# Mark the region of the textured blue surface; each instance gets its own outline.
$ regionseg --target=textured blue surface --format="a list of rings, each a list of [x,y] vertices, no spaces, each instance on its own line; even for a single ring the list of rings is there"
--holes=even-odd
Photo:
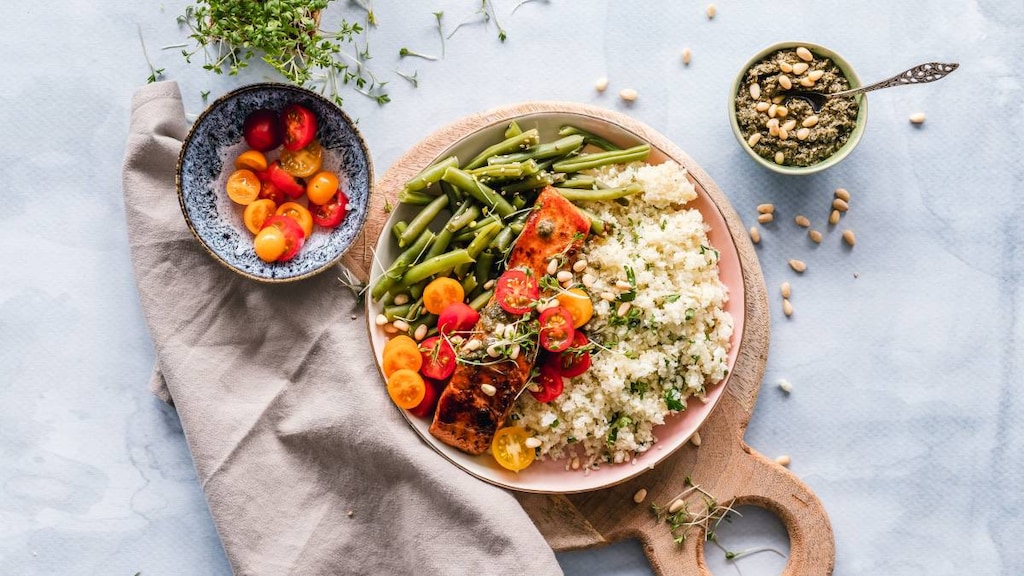
[[[770,293],[772,340],[765,381],[745,439],[759,453],[792,456],[791,468],[819,496],[830,515],[837,546],[836,575],[897,575],[1024,574],[1020,534],[1024,533],[1024,272],[1021,137],[1024,133],[1023,6],[1020,1],[980,0],[751,3],[718,0],[716,18],[707,20],[702,3],[534,1],[491,0],[508,40],[475,13],[480,3],[373,1],[379,26],[369,28],[370,68],[388,82],[392,103],[383,106],[347,90],[344,109],[358,124],[380,173],[422,137],[457,118],[498,105],[539,99],[587,102],[626,112],[663,133],[696,159],[726,193],[745,222],[753,226],[758,203],[774,202],[778,219],[764,227],[758,252]],[[239,86],[277,78],[258,64],[237,77],[214,75],[182,60],[179,45],[188,33],[174,21],[187,4],[181,0],[154,3],[70,0],[56,9],[25,0],[5,3],[0,117],[4,263],[0,297],[0,574],[230,574],[174,413],[146,390],[154,357],[132,277],[126,239],[120,177],[131,95],[150,73],[138,39],[141,31],[151,61],[182,88],[186,110],[194,119],[211,100]],[[772,174],[754,164],[737,145],[728,126],[725,101],[730,83],[744,61],[766,46],[797,36],[843,53],[868,84],[924,61],[958,61],[962,68],[939,83],[871,93],[871,118],[859,147],[838,167],[799,179]],[[637,575],[651,572],[635,542],[559,556],[568,574]],[[771,518],[746,517],[720,539],[729,550],[764,544],[785,550],[785,538]],[[732,565],[711,547],[708,558],[717,574],[776,575],[780,567],[771,553],[745,557]],[[824,225],[834,188],[852,192],[851,209],[836,228]],[[817,246],[792,221],[805,213],[826,238]],[[792,282],[794,316],[783,316],[777,287]],[[341,14],[364,14],[352,3],[336,3],[324,16],[332,27]],[[432,12],[441,11],[446,35],[466,21],[446,42],[444,59]],[[401,46],[437,55],[437,61],[398,57]],[[858,244],[851,250],[839,240],[843,228],[855,229]],[[785,263],[790,258],[804,259],[809,270],[798,277]],[[627,86],[640,94],[631,105],[616,97]],[[594,80],[609,77],[609,91],[595,93]],[[906,121],[915,111],[928,114],[921,127]],[[690,66],[680,63],[684,46],[694,51]],[[790,395],[776,388],[779,378],[794,384]],[[417,73],[418,88],[394,74]]]

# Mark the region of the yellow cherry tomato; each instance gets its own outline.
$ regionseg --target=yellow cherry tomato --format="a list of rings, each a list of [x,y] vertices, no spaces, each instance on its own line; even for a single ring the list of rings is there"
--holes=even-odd
[[[578,288],[572,288],[564,292],[559,293],[556,297],[561,306],[567,309],[573,318],[574,328],[579,328],[588,322],[592,317],[594,310],[592,301],[588,293],[582,289]]]
[[[388,392],[395,404],[404,409],[415,408],[423,399],[426,393],[425,382],[418,372],[407,368],[394,371],[388,378],[387,385]]]
[[[277,207],[274,201],[270,199],[257,199],[245,207],[243,214],[243,221],[247,229],[254,234],[258,234],[262,228],[266,219],[273,215]]]
[[[282,150],[280,159],[281,167],[294,176],[302,178],[306,178],[314,174],[319,171],[322,165],[322,148],[319,142],[315,140],[302,149],[292,151],[287,149]]]
[[[464,290],[460,282],[450,277],[439,277],[432,281],[424,288],[423,297],[423,304],[427,311],[433,314],[439,315],[450,305],[457,302],[463,302],[465,295]]]
[[[531,436],[524,428],[516,426],[501,428],[495,435],[491,445],[492,454],[499,465],[509,470],[517,472],[531,465],[535,458],[535,449],[527,446],[526,442]]]
[[[235,161],[235,167],[238,169],[247,169],[254,172],[260,172],[266,170],[269,165],[265,156],[262,152],[255,150],[248,150],[238,156]]]
[[[274,226],[268,226],[258,232],[254,240],[254,248],[258,257],[267,262],[271,262],[275,261],[285,253],[288,247],[286,238],[282,230]]]
[[[295,202],[285,202],[275,210],[275,214],[290,217],[299,224],[303,231],[305,238],[307,238],[311,235],[313,227],[313,222],[312,215],[308,209],[304,206]]]
[[[317,205],[322,205],[328,203],[335,195],[340,185],[339,178],[335,173],[327,171],[320,171],[307,181],[306,192],[310,202]]]
[[[226,189],[228,195],[231,200],[242,205],[248,205],[258,198],[262,185],[259,179],[253,171],[246,169],[241,169],[233,172],[227,180]]]

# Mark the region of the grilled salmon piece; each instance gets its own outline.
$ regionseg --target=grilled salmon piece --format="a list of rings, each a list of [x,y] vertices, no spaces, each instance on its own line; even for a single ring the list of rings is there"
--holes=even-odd
[[[537,342],[522,347],[522,352],[514,359],[507,356],[492,358],[486,354],[487,347],[504,339],[494,333],[498,324],[510,325],[523,318],[505,311],[493,297],[481,311],[481,317],[470,340],[480,341],[475,352],[469,354],[457,366],[451,379],[440,397],[430,432],[441,441],[467,453],[477,455],[486,451],[498,429],[502,427],[516,399],[528,383],[537,352]],[[541,192],[509,257],[508,269],[522,269],[536,277],[544,275],[551,258],[560,257],[564,263],[574,261],[590,228],[589,219],[550,186]],[[484,383],[494,387],[495,393],[489,396],[482,389]]]

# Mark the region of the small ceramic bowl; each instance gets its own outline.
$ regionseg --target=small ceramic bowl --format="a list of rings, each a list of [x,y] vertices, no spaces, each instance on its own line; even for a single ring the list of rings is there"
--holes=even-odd
[[[180,205],[189,228],[213,258],[230,269],[253,280],[271,283],[287,282],[310,277],[335,265],[357,238],[366,220],[373,177],[371,158],[363,139],[348,116],[335,104],[314,92],[287,84],[264,83],[246,86],[233,91],[216,100],[197,119],[184,141],[177,167],[177,187]],[[318,120],[317,138],[323,146],[323,169],[338,173],[342,189],[348,198],[349,211],[342,223],[333,230],[316,226],[298,254],[290,260],[282,262],[265,262],[256,255],[253,246],[254,235],[244,226],[242,215],[245,207],[231,201],[224,190],[227,178],[234,170],[234,159],[248,148],[243,137],[242,128],[245,117],[256,109],[267,108],[279,111],[291,103],[302,104],[313,112]],[[268,160],[274,160],[280,153],[273,151],[267,153]]]
[[[747,61],[742,67],[732,83],[728,101],[728,111],[732,130],[739,144],[754,161],[773,172],[789,175],[804,175],[819,172],[837,164],[849,155],[857,145],[865,129],[867,118],[867,101],[865,95],[861,94],[853,97],[859,106],[854,127],[844,144],[832,154],[826,158],[808,166],[802,166],[779,164],[770,159],[761,156],[747,143],[747,137],[741,130],[737,116],[736,102],[740,89],[745,89],[743,81],[748,70],[773,53],[781,50],[794,49],[801,46],[806,48],[815,56],[829,59],[840,69],[852,88],[860,87],[861,81],[849,63],[834,51],[813,43],[792,41],[776,43],[763,49]]]

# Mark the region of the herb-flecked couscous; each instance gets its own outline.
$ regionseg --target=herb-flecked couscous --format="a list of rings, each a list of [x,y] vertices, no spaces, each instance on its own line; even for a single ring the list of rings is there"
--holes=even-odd
[[[670,415],[685,409],[688,397],[703,398],[706,388],[722,381],[728,373],[727,356],[734,323],[724,307],[729,295],[718,274],[719,253],[708,242],[707,226],[698,210],[685,206],[697,196],[682,167],[672,162],[653,166],[640,163],[603,168],[594,175],[612,188],[638,182],[644,190],[623,202],[588,203],[584,206],[615,227],[613,234],[590,237],[582,251],[587,263],[584,282],[594,303],[594,316],[587,325],[587,333],[597,347],[590,370],[566,381],[564,393],[549,403],[540,403],[527,393],[521,397],[511,418],[515,423],[532,431],[540,442],[539,458],[566,458],[566,467],[595,468],[604,463],[625,463],[651,448],[657,440],[656,429]]]

